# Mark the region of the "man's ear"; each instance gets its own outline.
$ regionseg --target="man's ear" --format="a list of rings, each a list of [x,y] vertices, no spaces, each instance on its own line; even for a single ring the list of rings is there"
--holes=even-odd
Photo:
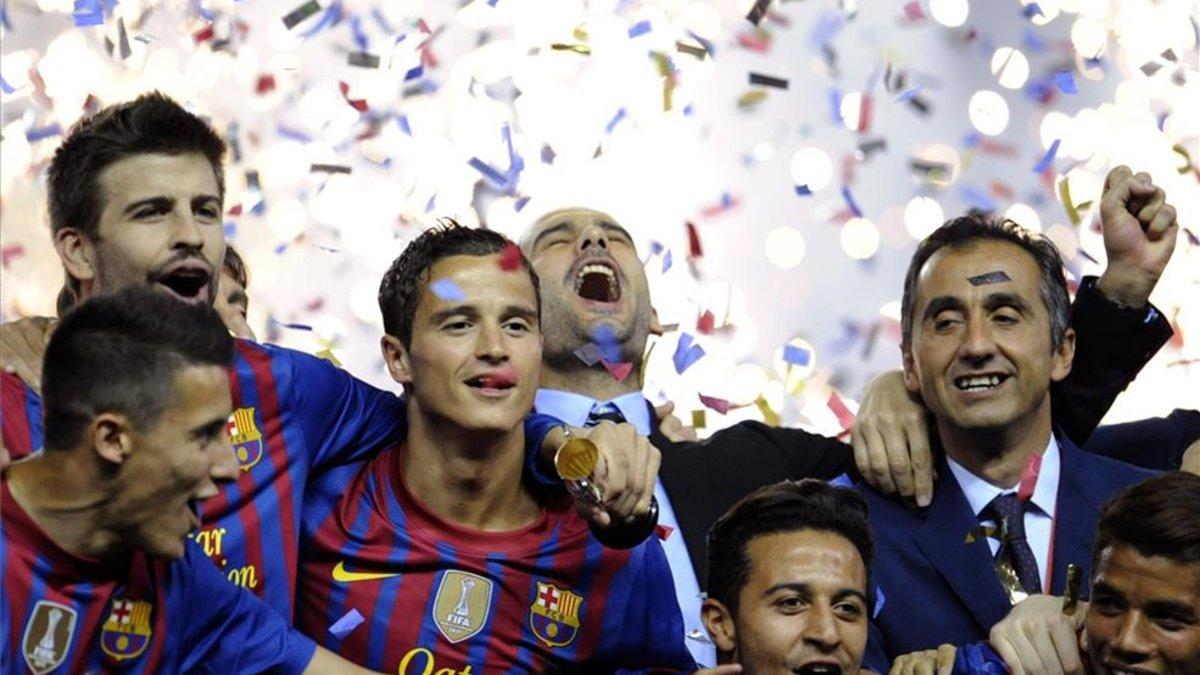
[[[103,413],[94,418],[88,428],[89,438],[96,453],[103,461],[113,465],[121,465],[133,451],[133,425],[126,416],[115,413]]]
[[[407,387],[412,383],[411,367],[408,352],[399,339],[393,336],[385,334],[381,339],[381,350],[385,364],[393,380]]]
[[[902,362],[904,382],[906,387],[910,393],[920,396],[920,383],[916,373],[915,361],[912,354],[911,346],[907,347],[902,347]]]
[[[69,278],[75,279],[82,284],[95,280],[97,276],[98,265],[96,259],[96,249],[94,243],[85,235],[75,228],[65,227],[54,233],[53,240],[56,251]]]
[[[733,615],[723,603],[714,599],[708,598],[703,601],[701,610],[703,622],[718,651],[720,663],[727,663],[736,660],[736,639]]]
[[[1057,382],[1065,379],[1071,370],[1075,348],[1076,333],[1072,328],[1068,327],[1065,332],[1062,342],[1054,352],[1052,357],[1051,380]]]

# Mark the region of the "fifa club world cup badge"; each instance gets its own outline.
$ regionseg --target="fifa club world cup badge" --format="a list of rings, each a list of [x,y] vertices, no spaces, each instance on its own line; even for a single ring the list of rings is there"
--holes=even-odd
[[[440,633],[451,643],[457,643],[468,639],[478,633],[486,624],[490,611],[490,606],[493,594],[493,582],[481,576],[457,570],[448,570],[443,575],[437,590],[432,611],[435,623]]]
[[[569,645],[575,638],[580,628],[580,611],[583,597],[567,589],[561,589],[553,584],[538,581],[536,595],[530,609],[530,626],[535,636],[549,647],[561,647]]]
[[[252,468],[261,460],[264,450],[262,435],[256,423],[255,408],[251,407],[237,408],[233,413],[227,425],[227,431],[240,467],[243,472],[248,471]]]
[[[63,663],[70,649],[77,619],[77,612],[70,607],[48,600],[40,600],[36,604],[26,625],[22,644],[24,659],[31,672],[37,675],[43,675],[53,670]]]
[[[113,598],[110,616],[103,625],[101,635],[101,647],[107,655],[118,661],[132,659],[141,655],[149,644],[152,634],[151,625],[152,603],[144,601]]]

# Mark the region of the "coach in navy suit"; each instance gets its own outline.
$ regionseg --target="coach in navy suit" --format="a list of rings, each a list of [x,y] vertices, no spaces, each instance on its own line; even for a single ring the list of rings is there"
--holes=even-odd
[[[1053,433],[1049,390],[1052,382],[1063,380],[1071,370],[1075,337],[1068,325],[1068,295],[1060,255],[1049,241],[1010,222],[973,214],[950,221],[919,244],[906,276],[902,306],[902,348],[906,384],[933,412],[939,449],[934,494],[929,508],[915,511],[863,485],[877,550],[874,579],[878,592],[865,663],[883,673],[902,654],[987,639],[989,630],[1025,593],[1063,593],[1068,563],[1078,564],[1087,579],[1093,539],[1101,505],[1120,489],[1150,475],[1148,471],[1083,453],[1064,436]],[[1107,225],[1144,226],[1151,237],[1174,234],[1174,215],[1151,185],[1121,168],[1110,175],[1103,202]],[[1155,212],[1165,208],[1166,223],[1155,221]]]

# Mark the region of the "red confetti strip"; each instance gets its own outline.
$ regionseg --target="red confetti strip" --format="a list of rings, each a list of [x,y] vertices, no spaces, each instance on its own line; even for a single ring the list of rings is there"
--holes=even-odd
[[[830,410],[834,413],[843,429],[843,433],[848,432],[854,423],[855,417],[846,405],[840,396],[836,391],[831,391],[827,404]]]
[[[607,361],[602,361],[603,367],[619,382],[623,382],[631,372],[633,364],[630,362],[611,363]]]
[[[505,245],[500,254],[499,263],[500,268],[505,271],[514,271],[522,267],[522,254],[520,248],[514,243],[510,242]]]
[[[738,44],[747,49],[760,53],[768,53],[770,46],[770,40],[757,34],[745,33],[740,33],[737,38]]]
[[[871,125],[872,111],[872,97],[868,94],[864,93],[861,97],[858,124],[856,131],[860,133],[864,133],[868,131]]]
[[[726,414],[731,407],[729,401],[723,399],[707,396],[702,394],[698,394],[699,398],[703,405],[722,414]]]
[[[274,76],[270,74],[264,74],[259,77],[256,83],[255,92],[260,95],[268,93],[276,89],[276,82]]]
[[[227,215],[234,216],[238,216],[242,215],[243,211],[243,207],[241,203],[235,205],[228,210]]]
[[[212,24],[207,24],[206,26],[193,34],[193,38],[196,44],[210,40],[214,37],[214,29]]]
[[[7,268],[13,258],[21,257],[24,253],[24,248],[22,244],[17,243],[5,246],[0,249],[0,266]]]
[[[698,320],[696,328],[698,333],[705,335],[709,335],[713,332],[715,324],[715,317],[711,311],[706,310]]]
[[[687,229],[689,248],[689,257],[694,259],[703,257],[703,251],[698,231],[694,224],[689,221],[685,223]]]
[[[339,81],[339,90],[348,104],[356,110],[360,112],[365,112],[368,108],[367,102],[363,99],[351,99],[348,94],[349,90],[349,84],[343,81]]]

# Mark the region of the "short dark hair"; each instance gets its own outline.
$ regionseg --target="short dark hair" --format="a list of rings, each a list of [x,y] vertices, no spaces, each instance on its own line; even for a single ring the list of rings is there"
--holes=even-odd
[[[411,346],[412,329],[422,285],[429,281],[429,272],[435,263],[444,258],[458,255],[485,256],[499,253],[511,246],[521,265],[527,273],[533,286],[540,320],[541,297],[538,277],[528,260],[516,245],[501,234],[489,230],[464,227],[452,219],[446,218],[414,239],[394,261],[382,279],[378,296],[385,333],[398,338],[406,348]]]
[[[1200,519],[1195,512],[1200,501],[1200,476],[1176,471],[1149,478],[1124,490],[1105,505],[1098,524],[1093,556],[1093,575],[1102,552],[1111,546],[1129,546],[1145,557],[1160,556],[1181,564],[1200,564]]]
[[[75,228],[94,241],[99,241],[99,226],[103,205],[99,177],[105,168],[126,157],[144,154],[178,155],[199,152],[211,163],[222,201],[224,196],[222,160],[226,147],[220,136],[204,121],[162,93],[156,91],[139,96],[135,100],[108,106],[76,123],[56,151],[48,170],[48,198],[51,229],[54,234],[66,227]]]
[[[245,289],[248,285],[248,270],[243,259],[233,246],[227,243],[223,260],[223,271],[227,272],[235,281]]]
[[[869,527],[867,506],[861,495],[849,488],[835,487],[813,478],[798,481],[784,481],[758,489],[735,504],[712,526],[708,534],[708,597],[719,601],[736,614],[739,595],[750,576],[750,562],[747,553],[750,542],[756,537],[778,533],[810,530],[831,532],[847,539],[859,553],[869,576],[875,550]]]
[[[979,241],[989,240],[1010,242],[1028,252],[1036,261],[1040,270],[1040,295],[1049,314],[1052,345],[1057,348],[1064,339],[1069,321],[1070,301],[1060,253],[1053,243],[1042,235],[1027,230],[1011,220],[972,210],[966,215],[948,221],[921,241],[912,258],[905,277],[901,312],[902,334],[902,349],[907,352],[911,348],[917,279],[925,263],[939,250],[945,247],[967,248]]]
[[[60,290],[56,298],[56,316],[61,317],[64,315],[75,305],[76,299],[75,295],[70,286],[69,282],[65,282],[63,287]]]
[[[136,285],[111,294],[102,294],[79,304],[60,320],[47,346],[43,366],[44,445],[47,451],[72,449],[78,445],[94,416],[107,412],[123,414],[141,428],[150,428],[161,413],[175,403],[174,377],[182,368],[200,365],[230,366],[233,358],[233,340],[216,311],[206,303],[197,305],[185,303],[154,289]]]

